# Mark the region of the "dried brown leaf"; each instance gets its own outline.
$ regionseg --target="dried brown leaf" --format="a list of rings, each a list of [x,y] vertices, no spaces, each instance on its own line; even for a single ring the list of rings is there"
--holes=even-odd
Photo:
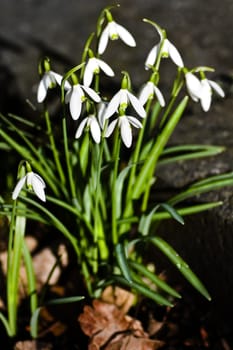
[[[90,337],[90,340],[88,350],[99,350],[100,348],[106,350],[130,350],[134,349],[143,350],[155,350],[162,346],[163,342],[149,339],[148,334],[144,331],[140,321],[133,318],[128,315],[125,315],[116,305],[107,303],[100,300],[93,300],[93,307],[89,306],[84,306],[84,311],[79,318],[80,325],[84,333]]]

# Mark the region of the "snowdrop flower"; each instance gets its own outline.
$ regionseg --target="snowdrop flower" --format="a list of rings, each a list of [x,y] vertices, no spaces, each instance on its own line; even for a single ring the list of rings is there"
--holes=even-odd
[[[123,115],[118,117],[118,119],[113,120],[109,125],[106,131],[105,137],[109,137],[111,135],[115,128],[117,124],[120,129],[121,137],[123,142],[128,149],[132,144],[132,130],[131,125],[135,127],[136,128],[142,128],[142,124],[135,117],[126,115]]]
[[[90,129],[91,134],[94,140],[97,144],[99,144],[101,139],[101,130],[99,124],[95,115],[93,114],[83,119],[78,128],[76,132],[75,137],[77,140],[81,136],[84,130],[85,126],[89,127]]]
[[[63,78],[62,75],[58,74],[51,70],[45,72],[41,80],[40,81],[37,92],[37,101],[40,103],[44,101],[47,95],[47,92],[49,88],[53,88],[54,87],[58,84],[60,86]],[[69,89],[70,87],[70,85],[68,81],[66,81],[65,84],[65,89]]]
[[[89,87],[91,85],[93,78],[94,74],[99,74],[100,70],[101,70],[107,75],[111,77],[114,76],[114,73],[111,67],[106,63],[102,60],[94,57],[90,57],[92,58],[89,58],[88,62],[85,68],[83,80],[83,83],[84,85]]]
[[[21,178],[16,185],[14,190],[12,194],[12,198],[13,200],[17,199],[18,196],[20,192],[25,184],[28,188],[29,189],[34,191],[38,198],[44,202],[46,201],[45,194],[45,188],[46,186],[44,180],[37,174],[31,171],[29,171],[26,175]]]
[[[225,94],[223,90],[220,86],[220,85],[213,81],[206,78],[205,78],[201,80],[201,88],[202,86],[200,102],[201,102],[202,109],[206,112],[209,110],[211,103],[212,97],[212,93],[213,89],[221,98],[225,97]]]
[[[193,73],[189,72],[188,72],[186,73],[185,74],[185,78],[187,90],[189,94],[193,101],[197,102],[201,99],[202,93],[202,86],[201,82]]]
[[[119,108],[126,109],[129,103],[131,103],[136,112],[141,116],[139,117],[145,118],[146,116],[146,112],[142,104],[137,97],[136,97],[130,92],[125,88],[121,88],[113,97],[109,103],[106,109],[106,111],[104,117],[106,119],[110,118],[118,109]]]
[[[155,64],[157,58],[160,51],[161,49],[161,53],[162,57],[170,57],[173,62],[179,67],[184,67],[184,64],[181,56],[179,52],[175,46],[166,38],[162,42],[162,37],[160,43],[154,46],[149,53],[146,59],[145,66],[146,69],[148,69]]]
[[[86,94],[93,100],[97,103],[101,101],[100,97],[99,96],[94,90],[89,87],[79,84],[74,84],[67,92],[65,98],[65,103],[69,103],[69,107],[71,115],[73,120],[77,120],[79,117],[81,113],[82,104],[85,100],[86,98],[85,94]]]
[[[150,98],[151,100],[154,96],[154,95],[156,96],[161,107],[164,107],[165,105],[165,101],[163,96],[161,92],[157,86],[151,81],[148,81],[144,86],[141,91],[139,96],[139,100],[143,106]]]
[[[127,29],[122,26],[118,24],[113,20],[110,20],[107,25],[103,31],[100,37],[98,48],[98,52],[101,56],[103,54],[107,46],[109,38],[111,40],[115,40],[119,38],[127,45],[131,47],[135,47],[137,45],[136,44],[135,40],[131,34]]]

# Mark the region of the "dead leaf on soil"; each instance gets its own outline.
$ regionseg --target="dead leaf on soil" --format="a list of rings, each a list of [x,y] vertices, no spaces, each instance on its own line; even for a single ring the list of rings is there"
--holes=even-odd
[[[79,317],[80,326],[85,334],[90,337],[90,340],[88,350],[99,350],[100,348],[103,350],[130,350],[134,349],[141,350],[155,350],[165,344],[161,341],[149,339],[149,335],[144,331],[140,321],[133,318],[123,312],[116,305],[107,303],[97,299],[93,301],[93,307],[85,305],[84,311]]]

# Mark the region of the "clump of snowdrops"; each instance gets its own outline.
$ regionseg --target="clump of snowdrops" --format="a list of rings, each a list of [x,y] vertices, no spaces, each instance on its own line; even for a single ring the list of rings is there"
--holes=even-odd
[[[137,46],[134,37],[127,29],[115,21],[112,13],[113,7],[103,9],[97,23],[96,33],[91,34],[86,43],[80,63],[63,75],[54,71],[49,58],[43,58],[39,65],[40,80],[37,92],[37,101],[42,107],[42,124],[15,115],[1,116],[0,138],[22,158],[18,170],[18,182],[12,190],[12,202],[3,201],[2,212],[10,218],[10,227],[8,255],[7,289],[8,317],[0,315],[9,335],[14,336],[17,330],[17,293],[19,282],[19,269],[22,259],[26,266],[32,315],[31,332],[36,335],[35,325],[40,309],[36,293],[36,286],[31,256],[24,241],[27,220],[34,220],[54,228],[63,235],[75,253],[87,295],[98,298],[107,285],[118,285],[134,292],[135,296],[142,295],[164,305],[172,305],[174,298],[180,298],[180,294],[156,274],[156,260],[153,269],[146,263],[144,250],[150,245],[161,251],[180,271],[193,286],[209,300],[209,295],[203,284],[171,246],[157,235],[156,229],[163,220],[172,218],[183,224],[183,215],[191,214],[217,206],[219,202],[192,205],[188,207],[183,203],[188,197],[226,185],[232,185],[232,174],[221,175],[200,181],[162,203],[151,201],[151,191],[155,191],[156,169],[158,165],[217,154],[223,151],[222,147],[195,145],[182,145],[173,147],[166,145],[190,102],[200,102],[200,108],[208,112],[214,94],[224,97],[223,89],[208,77],[213,70],[208,67],[187,68],[177,48],[169,39],[165,30],[151,20],[144,19],[145,25],[152,25],[155,31],[155,41],[159,33],[159,40],[151,50],[142,66],[148,73],[148,80],[136,92],[128,72],[123,71],[118,91],[107,96],[101,91],[100,79],[104,74],[109,79],[114,79],[114,66],[117,60],[110,65],[104,59],[104,52],[118,40],[131,47]],[[165,99],[160,87],[160,67],[166,57],[172,61],[176,75],[171,85],[170,97]],[[50,95],[53,88],[57,93],[57,97],[60,101],[60,112],[55,116],[50,113]],[[79,296],[69,301],[74,301],[85,296]]]

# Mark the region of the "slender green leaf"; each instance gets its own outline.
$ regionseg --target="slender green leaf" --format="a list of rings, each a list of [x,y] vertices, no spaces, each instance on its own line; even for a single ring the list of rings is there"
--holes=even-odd
[[[42,308],[43,307],[38,307],[34,312],[31,317],[30,322],[30,333],[33,338],[37,338],[38,336],[38,323],[40,312]]]
[[[205,287],[199,279],[190,268],[188,265],[178,254],[168,243],[161,238],[159,237],[151,237],[150,240],[154,245],[160,249],[184,276],[190,283],[194,288],[198,290],[201,294],[209,300],[211,300],[211,298],[208,292]]]
[[[0,312],[0,319],[2,322],[6,330],[9,337],[13,336],[12,331],[11,333],[11,329],[9,323],[7,319],[3,314],[4,313]]]
[[[189,187],[184,191],[179,193],[179,194],[169,199],[168,202],[170,205],[174,205],[190,197],[218,189],[220,189],[226,186],[233,186],[233,173],[229,173],[229,174],[220,175],[209,178],[202,181],[199,181]]]
[[[72,303],[80,301],[86,298],[84,297],[86,296],[71,296],[73,297],[58,298],[50,300],[46,302],[46,305],[56,305]]]
[[[127,258],[124,245],[123,243],[118,243],[116,246],[115,251],[116,249],[116,255],[117,261],[121,270],[123,275],[128,282],[130,283],[132,282],[132,278],[130,272],[129,266],[127,260]]]
[[[160,278],[154,273],[150,271],[143,265],[138,263],[131,260],[130,259],[129,264],[132,268],[136,270],[152,281],[157,287],[174,297],[179,298],[181,298],[181,296],[176,290],[171,287],[164,281]]]
[[[185,96],[176,109],[168,121],[160,135],[158,136],[157,140],[150,153],[148,157],[145,161],[135,183],[134,188],[134,199],[138,199],[145,189],[145,186],[148,186],[148,181],[149,184],[155,170],[156,164],[161,154],[169,139],[181,117],[187,105],[189,97]]]
[[[170,147],[164,150],[161,157],[158,162],[158,166],[163,165],[174,162],[186,160],[195,159],[217,155],[221,153],[225,150],[225,148],[220,146],[202,145],[180,145],[182,146],[178,146]]]
[[[173,305],[170,301],[158,293],[134,281],[133,280],[130,284],[124,277],[120,276],[114,276],[114,281],[118,284],[134,290],[138,293],[156,302],[157,304],[172,307]]]
[[[128,174],[131,167],[129,166],[128,166],[121,171],[116,180],[116,185],[115,183],[117,195],[116,198],[116,217],[117,219],[121,216],[122,208],[121,209],[122,203],[122,194],[124,182]]]

